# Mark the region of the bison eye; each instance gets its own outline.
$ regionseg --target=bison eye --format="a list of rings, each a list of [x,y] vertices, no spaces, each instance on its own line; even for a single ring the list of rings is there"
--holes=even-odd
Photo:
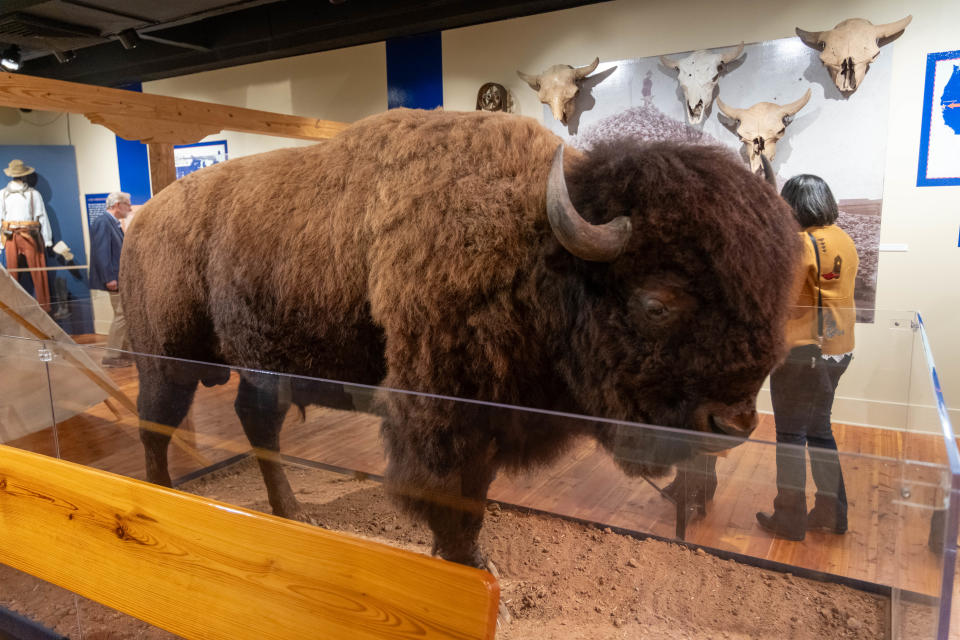
[[[661,319],[665,317],[668,311],[663,302],[655,298],[648,298],[644,300],[643,305],[644,310],[647,315],[654,319]]]

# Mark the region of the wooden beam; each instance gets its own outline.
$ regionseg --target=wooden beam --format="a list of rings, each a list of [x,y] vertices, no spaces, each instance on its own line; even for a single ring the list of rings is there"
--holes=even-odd
[[[222,130],[236,131],[302,139],[317,140],[330,138],[349,125],[345,123],[308,118],[122,90],[87,85],[16,74],[0,73],[0,106],[78,113],[86,115],[92,121],[106,126],[120,136],[130,139],[177,144],[186,144]]]
[[[149,143],[148,148],[149,168],[152,194],[156,195],[164,188],[176,180],[176,170],[173,144],[165,143]]]
[[[0,561],[6,564],[189,639],[277,639],[322,637],[331,639],[416,638],[493,638],[499,598],[498,584],[486,572],[301,523],[253,512],[22,450],[0,445]]]

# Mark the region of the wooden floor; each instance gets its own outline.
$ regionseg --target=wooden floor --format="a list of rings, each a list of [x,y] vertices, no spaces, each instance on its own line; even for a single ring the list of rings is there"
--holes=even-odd
[[[940,557],[927,549],[932,504],[939,497],[943,441],[936,437],[838,424],[835,428],[850,504],[850,531],[843,536],[811,531],[801,543],[773,538],[757,526],[755,512],[770,510],[775,492],[774,426],[771,416],[763,416],[753,441],[733,449],[718,461],[719,487],[705,517],[696,520],[687,528],[687,542],[881,585],[895,586],[929,596],[939,595]],[[519,475],[498,477],[490,493],[490,499],[670,538],[675,534],[674,507],[643,479],[628,479],[614,465],[610,456],[589,440],[583,440],[551,466]],[[83,464],[137,478],[146,477],[135,417],[123,408],[116,413],[102,403],[57,424],[56,432],[49,428],[8,444],[55,456]],[[372,415],[310,407],[302,419],[298,410],[291,410],[282,433],[281,450],[285,455],[376,475],[383,474],[385,463],[378,436],[378,419]],[[170,456],[171,475],[176,479],[250,450],[232,407],[238,377],[234,373],[228,385],[199,389],[186,427],[178,430]],[[124,393],[136,399],[138,385],[135,367],[107,370]],[[917,460],[927,464],[900,463],[900,459]],[[813,483],[808,477],[808,493],[812,501]],[[670,478],[655,480],[664,485]]]

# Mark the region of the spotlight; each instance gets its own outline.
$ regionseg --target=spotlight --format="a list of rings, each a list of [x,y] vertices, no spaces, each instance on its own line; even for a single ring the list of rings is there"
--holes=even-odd
[[[20,48],[16,45],[12,45],[5,50],[0,58],[0,67],[8,71],[19,71],[21,64],[21,53]]]
[[[66,63],[71,61],[76,58],[76,52],[72,50],[63,51],[55,50],[54,49],[53,53],[59,63]]]
[[[133,29],[127,29],[117,34],[117,38],[125,49],[134,49],[140,44],[141,40],[137,32]]]

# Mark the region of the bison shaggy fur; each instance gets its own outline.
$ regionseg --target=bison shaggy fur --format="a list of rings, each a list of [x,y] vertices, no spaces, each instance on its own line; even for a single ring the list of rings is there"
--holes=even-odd
[[[429,522],[439,554],[472,565],[481,561],[477,541],[488,486],[499,469],[522,469],[551,460],[578,434],[594,435],[628,473],[656,472],[701,450],[697,442],[665,437],[618,421],[645,422],[705,433],[748,435],[755,423],[755,393],[783,354],[783,331],[799,249],[792,213],[774,191],[723,149],[673,143],[599,142],[583,153],[567,147],[563,167],[571,203],[591,225],[627,216],[633,229],[620,255],[604,262],[577,257],[560,242],[546,214],[548,173],[561,140],[532,119],[506,114],[395,110],[362,120],[327,142],[231,160],[187,176],[166,188],[140,210],[127,236],[121,262],[121,290],[134,352],[187,359],[191,364],[139,356],[141,431],[151,481],[170,484],[165,458],[170,432],[149,425],[179,425],[199,384],[225,383],[226,373],[207,362],[420,392],[381,394],[382,435],[388,457],[387,486],[402,506]],[[260,462],[275,513],[297,516],[297,503],[276,459],[280,425],[291,403],[353,407],[342,386],[243,370],[235,407]],[[507,408],[507,404],[599,417],[598,422]]]

